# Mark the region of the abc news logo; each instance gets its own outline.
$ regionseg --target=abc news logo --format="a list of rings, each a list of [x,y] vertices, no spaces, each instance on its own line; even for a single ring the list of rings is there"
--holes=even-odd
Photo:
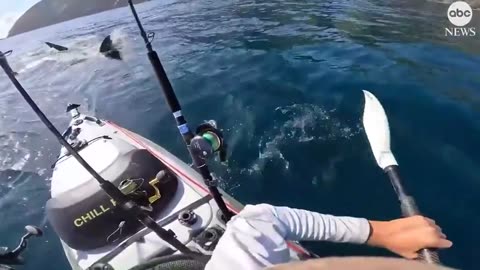
[[[457,9],[449,11],[448,14],[450,17],[455,18],[460,18],[464,17],[467,18],[472,16],[472,12],[468,10],[462,11],[457,8]]]
[[[452,36],[456,37],[463,36],[476,36],[476,31],[475,27],[464,27],[471,21],[473,14],[472,10],[469,4],[463,1],[458,1],[453,3],[452,3],[448,9],[447,14],[449,20],[455,27],[449,27],[445,28],[445,36]]]

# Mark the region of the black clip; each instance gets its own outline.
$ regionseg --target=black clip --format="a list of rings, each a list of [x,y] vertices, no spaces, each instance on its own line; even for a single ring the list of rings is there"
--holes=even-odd
[[[155,32],[148,32],[147,36],[148,40],[148,44],[151,44],[153,41],[155,36]]]

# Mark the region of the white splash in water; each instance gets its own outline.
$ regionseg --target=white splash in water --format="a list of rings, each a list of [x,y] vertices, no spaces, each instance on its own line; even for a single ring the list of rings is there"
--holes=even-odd
[[[47,66],[60,65],[57,69],[64,69],[67,67],[82,63],[91,59],[105,58],[99,51],[100,45],[104,38],[104,36],[96,35],[88,35],[86,36],[80,36],[63,40],[55,41],[55,42],[69,49],[65,51],[58,51],[43,44],[42,44],[34,51],[26,54],[22,57],[18,57],[18,61],[15,61],[14,66],[17,66],[17,72],[21,74],[38,69],[45,69]],[[123,29],[119,28],[112,31],[111,36],[113,44],[125,55],[127,50],[129,55],[130,55],[133,50],[128,45],[128,35]]]
[[[280,113],[282,118],[288,118],[274,128],[275,135],[267,135],[262,138],[258,144],[259,150],[258,158],[247,171],[250,173],[262,171],[267,161],[275,159],[282,161],[285,170],[290,169],[290,163],[280,150],[282,145],[310,143],[317,141],[323,141],[339,139],[349,139],[361,131],[361,127],[358,125],[354,127],[349,126],[333,117],[335,110],[326,110],[316,105],[310,104],[294,104],[294,105],[282,107],[278,107],[274,110]]]
[[[49,61],[54,62],[56,61],[54,57],[47,56],[47,57],[42,58],[28,62],[25,66],[25,67],[17,71],[21,74],[24,73],[28,70],[33,69],[44,64]]]
[[[28,161],[30,157],[30,154],[28,153],[26,153],[23,157],[11,166],[11,169],[14,170],[21,170],[25,165]]]
[[[44,176],[47,171],[47,168],[38,168],[38,173],[40,176]]]
[[[3,140],[0,146],[0,170],[10,169],[15,170],[22,170],[30,158],[31,156],[29,150],[22,146],[15,133],[9,133],[5,134],[0,134],[0,138]]]

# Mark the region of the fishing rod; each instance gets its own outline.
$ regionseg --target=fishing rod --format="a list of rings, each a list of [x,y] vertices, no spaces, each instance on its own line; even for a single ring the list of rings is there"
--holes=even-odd
[[[402,184],[399,172],[398,164],[390,148],[390,130],[387,116],[381,104],[373,94],[367,91],[363,90],[365,101],[365,105],[363,117],[363,123],[367,137],[378,166],[387,174],[400,202],[401,211],[404,217],[409,217],[420,214],[420,213],[413,197],[408,194]],[[423,249],[419,251],[419,259],[431,264],[440,264],[440,260],[437,252],[430,249]]]
[[[206,261],[206,257],[204,255],[194,252],[187,247],[176,238],[173,232],[164,229],[156,223],[154,219],[141,209],[139,205],[122,192],[111,182],[106,180],[92,168],[68,142],[49,120],[41,110],[16,78],[5,56],[11,54],[11,50],[5,53],[0,52],[0,65],[13,84],[25,100],[41,120],[61,144],[97,181],[106,194],[114,200],[128,217],[135,219],[154,232],[163,240],[181,252],[195,259]]]
[[[203,178],[212,196],[222,213],[225,221],[230,220],[233,214],[227,207],[216,185],[216,181],[214,180],[206,163],[206,158],[210,156],[215,152],[219,152],[221,160],[224,160],[226,155],[225,144],[223,140],[223,136],[215,126],[207,123],[200,126],[196,129],[197,136],[189,129],[188,124],[182,113],[180,104],[156,51],[152,47],[151,43],[154,37],[154,32],[146,33],[136,11],[132,0],[128,0],[129,5],[147,49],[147,55],[163,91],[166,100],[176,121],[180,133],[187,147],[193,163]]]

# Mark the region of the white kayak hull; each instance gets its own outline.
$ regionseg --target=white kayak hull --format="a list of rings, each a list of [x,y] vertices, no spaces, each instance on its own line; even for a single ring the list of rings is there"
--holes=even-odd
[[[155,143],[113,123],[82,115],[72,118],[70,133],[76,132],[75,140],[87,142],[94,140],[79,150],[80,155],[101,175],[109,181],[121,173],[111,170],[116,166],[122,169],[133,153],[152,156],[160,161],[177,180],[177,186],[173,195],[160,188],[161,198],[169,197],[154,218],[164,229],[172,231],[180,242],[205,254],[211,254],[208,245],[204,246],[196,237],[210,227],[224,231],[225,227],[218,209],[200,175],[188,165]],[[94,239],[86,240],[90,234],[82,229],[95,226],[95,222],[100,221],[102,215],[110,214],[115,205],[95,205],[88,210],[74,214],[76,207],[73,202],[82,199],[77,198],[77,190],[83,193],[78,196],[87,196],[83,190],[92,190],[95,180],[72,156],[65,156],[57,161],[53,171],[51,187],[52,202],[47,202],[47,217],[59,236],[67,258],[73,269],[85,269],[99,262],[107,263],[116,270],[129,269],[155,257],[177,252],[154,233],[141,228],[128,235],[112,230],[112,234],[120,240],[111,242],[110,235],[108,239]],[[188,208],[197,216],[196,222],[190,225],[181,222],[177,217],[181,211]],[[244,206],[222,191],[222,195],[229,209],[236,213]],[[292,259],[296,260],[307,255],[307,251],[295,243],[290,243]],[[64,215],[71,215],[66,221],[62,220]],[[62,149],[60,156],[66,154],[66,150]],[[76,232],[80,235],[71,235]]]

